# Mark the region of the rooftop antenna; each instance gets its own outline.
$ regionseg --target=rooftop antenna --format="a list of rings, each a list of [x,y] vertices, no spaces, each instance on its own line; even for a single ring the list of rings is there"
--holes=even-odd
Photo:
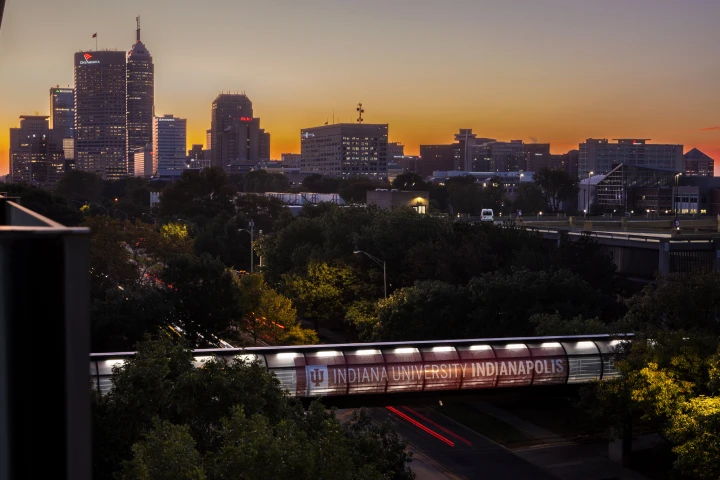
[[[362,117],[363,113],[365,112],[363,108],[362,107],[362,103],[358,103],[356,109],[359,115],[357,120],[358,124],[362,124],[364,120]]]
[[[138,43],[140,40],[140,16],[137,16],[136,19],[137,28],[136,33],[136,39]]]

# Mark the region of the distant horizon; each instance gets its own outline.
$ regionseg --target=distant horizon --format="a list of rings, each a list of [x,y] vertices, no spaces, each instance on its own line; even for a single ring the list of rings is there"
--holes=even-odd
[[[406,155],[418,155],[420,144],[451,144],[460,128],[470,128],[480,137],[550,144],[552,153],[565,153],[589,138],[652,138],[651,143],[682,144],[684,152],[696,148],[720,162],[720,96],[716,92],[716,79],[720,77],[720,60],[713,50],[720,37],[713,19],[720,18],[720,1],[700,0],[679,3],[671,0],[608,1],[600,5],[590,0],[532,2],[528,0],[474,2],[465,0],[442,3],[431,0],[367,0],[361,5],[351,1],[311,0],[303,6],[284,0],[242,6],[228,0],[209,0],[208,5],[178,6],[129,0],[118,4],[81,0],[62,8],[47,0],[7,3],[0,38],[0,70],[10,73],[0,77],[0,174],[8,173],[9,128],[18,127],[20,115],[48,114],[49,88],[73,86],[73,54],[82,51],[128,51],[135,39],[135,16],[142,16],[142,40],[154,58],[156,81],[156,115],[171,114],[188,120],[188,149],[194,144],[205,144],[205,132],[210,126],[211,103],[220,92],[245,92],[253,103],[254,114],[271,136],[271,158],[279,160],[282,153],[300,153],[300,129],[332,123],[355,123],[357,102],[364,103],[366,123],[388,123],[390,141],[403,143]]]

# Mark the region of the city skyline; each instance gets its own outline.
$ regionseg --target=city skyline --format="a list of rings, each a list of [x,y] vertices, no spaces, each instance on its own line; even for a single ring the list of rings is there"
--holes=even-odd
[[[272,133],[272,159],[284,152],[300,152],[300,129],[323,125],[327,121],[355,122],[355,103],[363,102],[367,123],[389,123],[391,141],[404,143],[406,154],[418,154],[420,144],[451,143],[459,128],[472,128],[479,136],[551,143],[552,153],[563,153],[588,138],[651,138],[653,143],[683,144],[686,152],[694,147],[720,160],[720,96],[714,91],[720,63],[712,48],[720,37],[712,21],[720,15],[720,4],[711,0],[607,2],[562,1],[532,2],[468,2],[396,1],[377,9],[383,2],[369,0],[361,6],[346,2],[315,1],[302,6],[279,0],[271,5],[240,5],[224,0],[212,2],[224,15],[215,15],[201,5],[173,10],[136,1],[99,6],[96,2],[79,1],[55,10],[51,19],[33,13],[51,7],[50,2],[10,2],[6,8],[0,40],[0,69],[19,73],[0,77],[0,173],[7,173],[9,128],[18,126],[19,115],[49,114],[46,93],[51,85],[72,86],[73,53],[96,49],[92,34],[98,31],[98,47],[127,51],[133,45],[136,15],[143,18],[143,40],[151,47],[156,68],[156,115],[171,114],[188,119],[188,145],[205,142],[205,132],[210,126],[211,102],[221,92],[247,92],[266,130]],[[236,35],[233,18],[254,18]]]

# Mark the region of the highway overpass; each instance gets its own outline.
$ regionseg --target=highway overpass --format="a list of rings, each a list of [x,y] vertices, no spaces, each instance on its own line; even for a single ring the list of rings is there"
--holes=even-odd
[[[600,335],[451,340],[251,348],[241,349],[200,349],[193,352],[198,368],[213,357],[229,362],[238,359],[259,361],[275,374],[283,388],[292,396],[303,398],[373,395],[417,394],[434,396],[441,392],[472,392],[495,388],[577,384],[612,378],[618,375],[613,363],[615,347],[633,336],[628,335]],[[104,393],[111,389],[112,366],[121,365],[135,352],[95,353],[90,355],[90,372],[95,388]]]

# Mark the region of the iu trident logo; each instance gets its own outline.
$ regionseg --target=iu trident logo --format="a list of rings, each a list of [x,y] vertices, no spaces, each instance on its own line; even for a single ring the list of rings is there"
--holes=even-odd
[[[317,388],[318,387],[323,383],[324,379],[324,372],[317,368],[316,368],[312,370],[311,375],[311,380],[314,384]]]
[[[328,375],[327,366],[323,366],[316,365],[314,366],[306,366],[306,373],[308,393],[316,392],[320,395],[325,393],[320,391],[328,389]]]

